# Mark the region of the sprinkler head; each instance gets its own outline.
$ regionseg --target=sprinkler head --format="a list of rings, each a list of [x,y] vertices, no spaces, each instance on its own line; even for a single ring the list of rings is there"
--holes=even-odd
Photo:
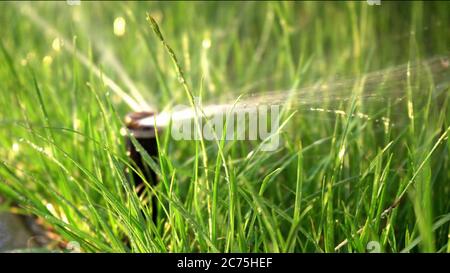
[[[125,120],[126,128],[129,132],[151,157],[157,157],[158,153],[155,128],[153,125],[144,125],[141,121],[156,114],[152,112],[133,112],[126,115]],[[132,166],[142,173],[148,183],[153,186],[157,184],[157,174],[146,164],[137,148],[133,143],[128,134],[125,134],[126,147],[127,153],[131,161]],[[148,191],[145,191],[145,185],[141,177],[136,172],[132,172],[130,176],[135,185],[137,193],[141,197],[145,197]],[[156,200],[152,197],[147,200],[152,203],[153,211],[153,219],[156,220]]]
[[[125,124],[127,128],[128,129],[134,133],[138,133],[138,134],[148,138],[150,137],[154,137],[154,126],[150,124],[145,124],[141,122],[145,119],[150,118],[155,116],[155,112],[134,112],[127,114],[125,118]]]

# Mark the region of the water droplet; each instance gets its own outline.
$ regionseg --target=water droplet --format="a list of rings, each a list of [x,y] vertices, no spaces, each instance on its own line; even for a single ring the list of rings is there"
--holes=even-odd
[[[205,38],[202,42],[202,47],[205,49],[209,49],[211,46],[211,40],[209,38]]]
[[[64,41],[59,38],[55,38],[52,43],[52,47],[54,51],[59,52],[61,49],[64,43],[62,42]]]
[[[45,66],[50,66],[52,64],[53,60],[54,59],[50,56],[48,55],[44,57],[42,61]]]
[[[18,153],[20,149],[20,147],[18,143],[13,143],[12,147],[12,151],[15,153]]]
[[[116,18],[115,18],[113,26],[114,30],[114,34],[119,37],[123,36],[125,34],[126,30],[126,20],[122,17],[118,17]]]
[[[121,128],[120,131],[120,135],[122,136],[126,136],[127,134],[127,129],[125,128]]]

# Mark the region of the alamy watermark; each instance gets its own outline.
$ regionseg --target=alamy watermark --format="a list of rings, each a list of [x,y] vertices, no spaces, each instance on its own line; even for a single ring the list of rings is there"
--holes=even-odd
[[[81,1],[79,0],[66,0],[66,3],[71,6],[77,6],[81,4]]]
[[[243,107],[239,106],[230,106],[224,111],[218,111],[205,118],[205,116],[198,98],[195,98],[195,106],[197,109],[197,117],[189,118],[183,118],[184,114],[192,113],[192,108],[184,105],[178,105],[173,108],[173,113],[179,115],[175,118],[172,113],[171,137],[175,140],[198,140],[202,139],[210,141],[215,141],[223,139],[230,140],[240,140],[261,141],[261,151],[274,151],[279,147],[280,143],[279,128],[280,130],[280,119],[281,105],[255,105]]]
[[[371,6],[375,5],[379,5],[377,6],[381,5],[381,0],[366,0],[367,4]]]

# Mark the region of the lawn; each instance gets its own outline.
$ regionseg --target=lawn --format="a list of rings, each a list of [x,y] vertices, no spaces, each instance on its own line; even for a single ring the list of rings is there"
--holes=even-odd
[[[363,1],[321,2],[128,2],[81,1],[80,6],[65,2],[1,2],[0,6],[0,187],[0,211],[30,216],[48,238],[45,244],[24,251],[69,251],[75,247],[87,252],[450,252],[450,113],[449,102],[450,2],[401,2],[382,1],[376,6]],[[148,110],[163,113],[181,104],[192,108],[199,117],[201,108],[193,104],[199,98],[204,106],[221,103],[238,104],[240,100],[261,105],[280,105],[279,128],[274,134],[280,141],[276,149],[264,151],[264,139],[248,140],[227,139],[219,133],[217,139],[174,139],[170,124],[157,131],[157,157],[141,152],[147,168],[157,174],[158,183],[154,186],[130,160],[125,147],[124,116],[130,112]],[[145,196],[135,189],[131,177],[133,172],[145,180]]]

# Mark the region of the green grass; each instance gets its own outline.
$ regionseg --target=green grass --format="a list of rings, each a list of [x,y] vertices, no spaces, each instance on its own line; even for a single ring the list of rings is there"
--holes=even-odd
[[[8,202],[1,208],[37,216],[58,235],[61,242],[77,241],[84,252],[366,252],[378,241],[382,252],[450,252],[450,157],[448,87],[437,90],[434,76],[424,67],[390,85],[382,100],[364,100],[355,95],[351,100],[334,101],[329,94],[316,94],[322,99],[310,107],[345,111],[347,115],[307,110],[310,106],[283,109],[282,147],[274,152],[260,151],[260,141],[174,141],[168,130],[158,131],[159,158],[144,157],[150,168],[158,173],[159,185],[150,189],[158,202],[158,220],[151,222],[151,206],[139,199],[124,171],[129,165],[120,131],[124,115],[132,110],[116,92],[119,88],[141,104],[140,95],[159,111],[176,104],[192,105],[194,96],[201,96],[204,101],[216,101],[222,98],[235,98],[249,91],[289,90],[324,82],[335,82],[337,78],[363,78],[367,73],[437,56],[449,56],[450,6],[447,2],[421,2],[399,3],[382,1],[381,6],[370,6],[365,2],[179,2],[120,2],[83,2],[78,8],[63,3],[0,3],[1,42],[0,50],[0,193]],[[127,21],[125,36],[118,37],[113,34],[113,21],[120,15]],[[59,51],[51,46],[57,34],[67,39]],[[26,7],[46,21],[47,25],[37,23]],[[385,127],[379,120],[388,116],[394,125]],[[83,64],[81,54],[100,69]],[[437,75],[448,82],[450,71]],[[356,83],[351,91],[358,92],[361,86]],[[359,118],[358,113],[364,113],[372,119]],[[384,90],[380,81],[373,90]],[[109,79],[118,85],[112,88]],[[50,32],[48,26],[60,33]]]

